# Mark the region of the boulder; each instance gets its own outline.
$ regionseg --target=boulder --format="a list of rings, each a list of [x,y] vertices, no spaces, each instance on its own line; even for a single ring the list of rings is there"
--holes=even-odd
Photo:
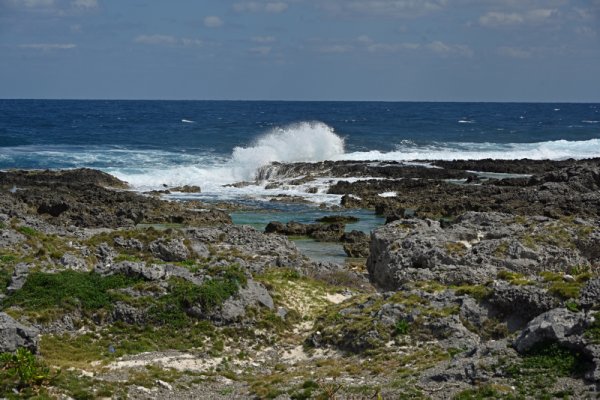
[[[39,330],[32,327],[24,325],[15,320],[6,313],[0,312],[0,352],[13,352],[22,347],[26,348],[34,353],[37,352]]]
[[[187,260],[190,256],[190,252],[182,239],[173,239],[167,240],[162,238],[149,243],[149,249],[154,256],[164,261],[182,261]]]

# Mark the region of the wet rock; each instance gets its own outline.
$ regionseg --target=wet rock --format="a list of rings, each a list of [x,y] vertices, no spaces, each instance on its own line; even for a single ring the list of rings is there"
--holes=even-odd
[[[370,237],[363,232],[355,230],[350,232],[346,232],[342,235],[341,240],[343,243],[343,248],[348,257],[360,258],[364,258],[368,257],[369,253],[369,249]]]
[[[325,216],[317,219],[316,222],[323,223],[340,223],[344,224],[351,223],[355,223],[359,221],[359,218],[353,216],[343,215],[331,215],[329,216]]]
[[[340,223],[322,224],[304,224],[292,221],[285,224],[275,221],[268,224],[265,229],[265,233],[276,233],[289,236],[308,236],[321,241],[339,241],[344,233],[344,225]]]
[[[191,193],[201,193],[201,189],[199,186],[191,185],[186,185],[182,186],[174,187],[170,189],[172,192]]]
[[[24,325],[15,320],[6,313],[0,312],[0,352],[13,352],[22,347],[26,348],[33,352],[37,352],[39,330],[32,327]]]
[[[190,252],[184,243],[183,239],[174,239],[166,240],[161,238],[150,243],[149,245],[149,249],[154,256],[164,261],[182,261],[187,260],[190,256]]]

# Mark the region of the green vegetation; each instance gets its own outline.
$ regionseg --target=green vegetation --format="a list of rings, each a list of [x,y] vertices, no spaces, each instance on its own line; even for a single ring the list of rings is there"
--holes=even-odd
[[[504,280],[514,285],[531,285],[534,283],[529,280],[522,274],[515,272],[504,270],[498,272],[497,278]]]
[[[169,293],[161,297],[149,308],[149,317],[152,322],[162,325],[167,325],[184,326],[189,324],[189,318],[187,315],[186,310],[193,306],[199,307],[204,312],[209,311],[219,306],[226,300],[239,291],[240,286],[245,286],[247,281],[246,277],[240,269],[235,267],[229,267],[228,269],[221,271],[220,275],[206,282],[201,285],[197,285],[179,278],[172,278],[169,282]]]
[[[472,389],[468,389],[461,392],[454,396],[452,400],[473,400],[496,399],[504,399],[502,398],[512,399],[514,398],[511,393],[512,391],[510,387],[503,386],[499,385],[490,384],[486,384]]]
[[[513,379],[520,396],[533,396],[537,398],[551,398],[557,394],[550,392],[558,377],[566,377],[581,378],[587,366],[583,355],[577,352],[574,352],[562,346],[555,342],[543,342],[538,344],[525,354],[519,362],[508,365],[505,368],[507,374]]]
[[[396,336],[397,335],[404,335],[408,333],[410,329],[410,325],[409,322],[403,319],[399,319],[396,323],[394,327]]]
[[[19,226],[17,229],[17,231],[27,236],[34,237],[39,236],[40,234],[40,232],[39,232],[33,228],[26,226]]]
[[[4,353],[0,354],[0,395],[8,397],[30,397],[39,393],[43,385],[50,383],[55,377],[47,366],[39,361],[30,351],[24,348],[19,348],[14,354],[10,353]]]
[[[600,344],[600,313],[595,313],[594,316],[594,322],[586,328],[585,335],[585,337],[593,343],[596,344]]]
[[[38,272],[34,272],[29,275],[23,287],[5,300],[5,306],[19,306],[26,310],[38,311],[53,308],[59,308],[72,309],[78,307],[86,311],[93,311],[103,308],[110,308],[115,298],[109,290],[127,287],[139,281],[139,278],[132,278],[121,275],[114,275],[103,277],[98,274],[72,271],[68,270],[53,274]]]
[[[479,301],[481,301],[488,297],[491,293],[491,289],[486,286],[480,285],[462,285],[454,288],[456,295],[468,295],[474,298]]]

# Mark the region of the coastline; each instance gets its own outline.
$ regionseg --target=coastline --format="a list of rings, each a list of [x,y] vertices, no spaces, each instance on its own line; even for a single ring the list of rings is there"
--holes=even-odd
[[[326,193],[342,197],[339,205],[323,204],[323,209],[333,215],[352,208],[370,209],[387,220],[370,235],[347,235],[344,225],[319,223],[275,226],[267,233],[232,224],[227,209],[198,201],[172,201],[124,190],[124,182],[95,170],[0,172],[0,211],[2,279],[3,352],[25,346],[40,355],[40,362],[65,371],[62,379],[51,379],[35,387],[53,395],[73,395],[77,390],[106,397],[306,398],[331,394],[340,398],[400,397],[443,398],[491,393],[495,397],[566,393],[578,398],[600,391],[600,251],[600,158],[580,160],[548,161],[518,160],[428,161],[418,163],[347,161],[269,165],[258,173],[281,202],[296,202],[299,198],[280,196],[286,187],[309,189],[321,179],[332,179]],[[349,255],[360,255],[347,264],[318,263],[301,252],[286,236],[307,236],[345,246]],[[49,291],[48,281],[61,288],[58,296]]]

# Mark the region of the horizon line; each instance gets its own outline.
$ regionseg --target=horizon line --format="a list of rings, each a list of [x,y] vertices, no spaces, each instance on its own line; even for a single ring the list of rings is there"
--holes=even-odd
[[[311,102],[364,103],[487,103],[518,104],[536,103],[537,104],[600,104],[600,100],[596,101],[572,101],[564,100],[554,101],[544,100],[540,101],[528,100],[375,100],[371,99],[367,100],[335,100],[281,99],[168,99],[154,98],[150,99],[138,98],[32,98],[24,97],[8,98],[0,97],[0,101],[12,100],[13,101],[146,101],[150,102],[154,101],[191,102]]]

